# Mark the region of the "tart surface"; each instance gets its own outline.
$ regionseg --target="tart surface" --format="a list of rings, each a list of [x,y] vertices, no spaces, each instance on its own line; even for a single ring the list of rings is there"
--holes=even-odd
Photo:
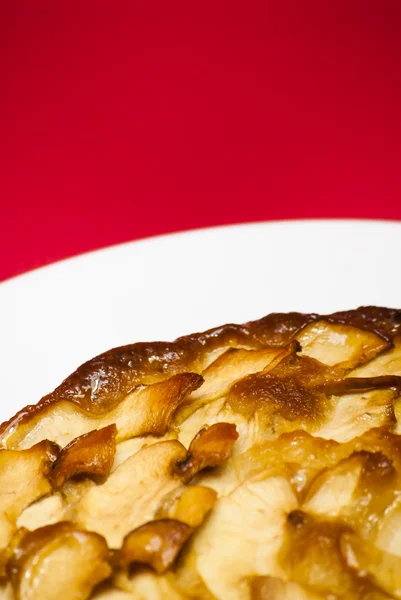
[[[401,310],[364,306],[356,310],[322,316],[315,314],[273,314],[243,325],[231,324],[170,342],[140,343],[111,350],[83,364],[53,392],[0,425],[0,597],[8,600],[65,599],[127,600],[131,599],[272,600],[322,599],[383,600],[401,596]]]

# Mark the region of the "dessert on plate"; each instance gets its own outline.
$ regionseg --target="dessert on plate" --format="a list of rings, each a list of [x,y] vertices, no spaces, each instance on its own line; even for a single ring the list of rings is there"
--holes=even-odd
[[[55,391],[22,410],[0,427],[0,598],[11,600],[128,600],[189,599],[212,600],[383,600],[401,597],[401,311],[375,307],[366,307],[322,316],[315,314],[273,314],[243,325],[227,325],[170,342],[139,343],[111,350],[78,367]]]

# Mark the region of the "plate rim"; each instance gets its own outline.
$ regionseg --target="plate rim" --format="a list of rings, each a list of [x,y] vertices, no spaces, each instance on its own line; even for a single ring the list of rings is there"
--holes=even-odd
[[[401,220],[393,219],[362,218],[356,217],[354,218],[297,218],[247,221],[209,226],[192,228],[141,237],[134,239],[111,244],[62,258],[47,264],[42,265],[0,281],[0,292],[6,287],[19,283],[20,281],[33,276],[38,273],[43,273],[56,268],[60,265],[86,258],[106,252],[115,250],[137,244],[147,244],[152,242],[169,238],[174,238],[187,236],[193,234],[201,234],[210,231],[234,229],[234,228],[243,229],[256,226],[295,224],[313,225],[322,224],[326,225],[331,224],[354,224],[358,226],[363,225],[380,225],[401,227]]]

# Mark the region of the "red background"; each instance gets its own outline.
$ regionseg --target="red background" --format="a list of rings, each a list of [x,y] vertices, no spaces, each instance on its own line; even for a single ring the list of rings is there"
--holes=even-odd
[[[401,2],[397,0],[243,0],[123,1],[81,0],[0,0],[0,201],[1,205],[0,279],[80,252],[149,235],[208,225],[256,220],[308,217],[360,217],[401,219]]]

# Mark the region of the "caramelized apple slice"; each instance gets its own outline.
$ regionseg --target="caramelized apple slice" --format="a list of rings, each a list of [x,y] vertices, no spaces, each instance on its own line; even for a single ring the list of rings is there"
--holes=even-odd
[[[305,427],[323,420],[326,414],[328,406],[328,401],[323,389],[325,383],[343,380],[343,371],[328,367],[316,360],[305,356],[298,356],[294,354],[286,357],[273,369],[265,373],[259,373],[245,377],[231,388],[228,398],[228,402],[234,412],[238,412],[248,417],[257,411],[265,418],[270,419],[276,414],[288,421],[297,423]]]
[[[190,447],[192,440],[196,436],[200,429],[208,426],[213,427],[220,422],[223,421],[235,428],[238,434],[238,439],[234,443],[234,434],[228,433],[233,439],[227,438],[220,448],[223,450],[225,445],[227,451],[231,443],[232,449],[232,455],[240,454],[254,444],[255,438],[258,439],[259,429],[252,419],[248,420],[241,415],[235,415],[229,407],[225,406],[225,399],[219,399],[201,407],[182,424],[179,436],[180,441],[186,446]],[[207,469],[196,476],[193,482],[200,485],[213,488],[219,495],[226,495],[231,492],[234,488],[239,483],[233,470],[229,459],[220,466],[213,469]],[[230,428],[225,430],[230,433]]]
[[[394,347],[376,357],[372,361],[365,365],[360,366],[354,370],[349,375],[352,377],[373,377],[383,375],[392,375],[401,376],[401,335],[394,338]]]
[[[341,443],[348,442],[373,428],[385,427],[389,429],[393,426],[395,420],[394,415],[393,402],[400,393],[391,389],[386,390],[376,390],[364,393],[355,393],[349,394],[339,397],[332,398],[333,411],[329,418],[319,427],[312,431],[314,435],[328,439],[333,439]]]
[[[149,566],[159,574],[163,573],[169,569],[175,560],[180,550],[191,534],[193,530],[190,526],[177,520],[167,519],[162,519],[149,522],[134,530],[125,536],[121,549],[116,554],[114,558],[114,564],[120,568],[125,570],[130,566],[137,563]]]
[[[353,456],[342,461],[334,467],[325,471],[315,479],[308,491],[306,498],[301,508],[306,512],[333,518],[338,517],[352,502],[358,486],[363,467],[362,461],[360,456]]]
[[[108,550],[105,540],[97,534],[77,529],[71,523],[61,522],[54,525],[47,526],[31,532],[20,530],[17,538],[13,546],[13,551],[8,564],[8,570],[16,598],[20,600],[69,600],[73,598],[77,600],[84,600],[89,597],[94,586],[111,575],[111,569],[107,561],[108,557]]]
[[[238,479],[242,481],[256,477],[262,473],[273,475],[278,474],[285,475],[290,479],[294,490],[301,495],[308,487],[310,483],[323,468],[334,465],[347,454],[337,442],[315,437],[303,431],[294,431],[290,433],[285,433],[275,440],[270,440],[260,444],[256,444],[246,452],[231,460]]]
[[[222,463],[231,455],[233,443],[238,439],[238,435],[235,425],[227,423],[216,423],[199,431],[190,444],[186,458],[182,461],[177,462],[174,469],[175,473],[184,481],[188,481],[192,479],[195,474],[207,467],[213,467]]]
[[[401,479],[391,460],[380,452],[372,452],[363,451],[353,454],[351,458],[359,459],[362,466],[362,469],[358,485],[354,493],[351,504],[342,510],[342,519],[351,526],[361,536],[366,539],[375,540],[381,523],[394,504],[398,502],[401,491]]]
[[[287,536],[280,553],[280,559],[289,579],[309,587],[318,593],[325,594],[330,593],[344,597],[352,590],[354,582],[352,576],[345,567],[339,548],[339,538],[345,527],[341,524],[326,522],[317,522],[306,514],[298,510],[288,514],[287,529]]]
[[[161,436],[150,435],[138,436],[118,443],[116,447],[116,452],[113,465],[111,471],[113,471],[126,460],[142,449],[155,443],[177,439],[177,432],[170,430]]]
[[[341,461],[337,466],[322,473],[313,483],[307,494],[303,509],[308,512],[331,518],[340,517],[343,522],[348,524],[366,539],[375,539],[378,526],[395,502],[397,502],[401,491],[401,479],[389,459],[380,452],[372,452],[361,451],[353,454],[348,458]]]
[[[369,361],[382,351],[390,347],[390,343],[374,332],[360,329],[349,325],[330,323],[323,320],[308,325],[297,335],[297,339],[300,343],[302,348],[302,354],[312,357],[327,365],[340,365],[345,368],[352,368]]]
[[[116,442],[132,437],[150,433],[157,435],[163,435],[166,431],[173,414],[186,395],[201,385],[203,380],[199,375],[192,373],[182,373],[160,383],[138,388],[126,396],[124,400],[108,412],[100,415],[91,415],[72,402],[62,400],[36,407],[36,411],[19,414],[16,419],[10,422],[1,437],[1,447],[13,449],[17,448],[21,449],[28,448],[42,439],[49,439],[56,442],[61,446],[65,446],[74,439],[88,432],[113,424],[117,426]]]
[[[159,519],[166,518],[175,519],[187,524],[192,527],[198,527],[203,521],[205,517],[213,507],[217,499],[217,493],[212,489],[197,485],[183,486],[164,497],[160,506],[157,511],[155,516]]]
[[[366,571],[357,569],[355,564],[352,565],[350,560],[351,554],[345,542],[358,538],[347,526],[340,522],[326,521],[318,521],[301,511],[297,510],[288,515],[287,530],[283,545],[280,552],[280,562],[290,580],[296,582],[326,599],[331,595],[349,600],[384,600],[390,597],[377,586],[377,582],[366,576]]]
[[[216,423],[223,422],[230,423],[236,426],[239,436],[238,440],[233,449],[234,454],[241,453],[253,445],[258,438],[259,432],[259,428],[253,425],[253,420],[235,412],[227,405],[225,396],[201,406],[180,425],[178,436],[179,441],[187,448],[193,439],[200,430],[206,426],[214,425]]]
[[[117,430],[115,424],[113,424],[101,429],[93,431],[76,438],[65,447],[58,458],[52,466],[50,477],[52,483],[55,488],[61,487],[67,479],[80,474],[104,476],[108,475],[113,465],[116,449],[116,436]]]
[[[0,549],[6,546],[14,530],[17,518],[24,508],[39,498],[49,493],[52,489],[48,476],[52,463],[57,457],[59,450],[56,445],[44,440],[28,450],[21,451],[5,450],[0,450]]]

